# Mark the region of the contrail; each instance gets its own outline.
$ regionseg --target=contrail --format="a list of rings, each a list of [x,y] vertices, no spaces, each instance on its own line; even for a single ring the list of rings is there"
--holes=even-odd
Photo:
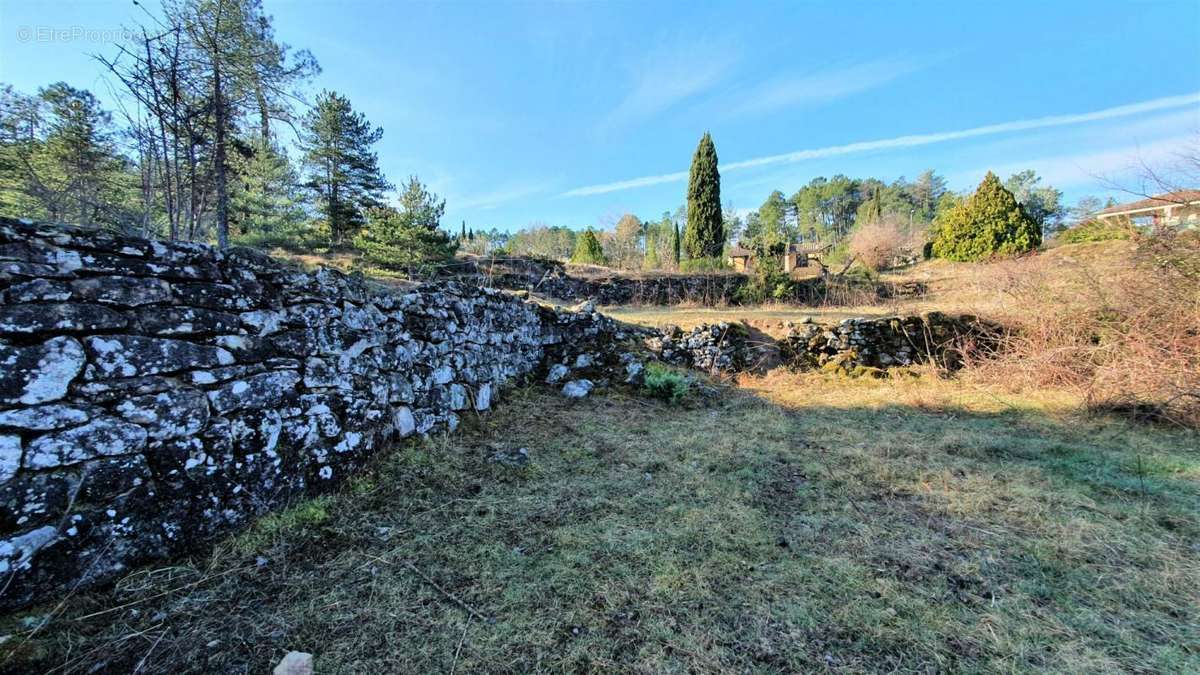
[[[722,165],[723,172],[880,150],[913,147],[996,134],[1081,124],[1200,104],[1200,92],[1161,98],[1084,113],[1052,116],[988,125],[962,130],[903,136],[793,152],[743,160]],[[684,180],[688,175],[687,171],[671,173],[575,188],[562,193],[562,197],[588,196]]]

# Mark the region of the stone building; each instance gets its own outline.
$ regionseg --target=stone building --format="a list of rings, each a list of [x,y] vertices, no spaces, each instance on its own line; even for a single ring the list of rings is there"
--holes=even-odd
[[[805,268],[819,263],[820,257],[831,245],[812,242],[814,243],[791,243],[783,253],[777,254],[781,259],[782,270],[786,273],[790,273],[800,268]],[[746,272],[753,269],[755,256],[754,252],[739,245],[734,245],[730,251],[729,260],[731,267],[737,272]]]

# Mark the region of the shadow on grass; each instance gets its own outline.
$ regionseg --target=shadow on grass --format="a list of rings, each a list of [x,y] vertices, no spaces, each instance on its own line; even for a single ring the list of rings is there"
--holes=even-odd
[[[73,597],[35,634],[54,607],[41,607],[2,620],[1,669],[10,672],[265,672],[289,649],[314,652],[319,672],[927,672],[933,670],[1083,672],[1122,670],[1180,672],[1197,669],[1198,461],[1193,436],[1179,432],[1052,417],[1029,411],[983,412],[952,406],[783,406],[739,390],[708,391],[677,408],[616,392],[575,403],[537,388],[515,391],[497,413],[468,421],[459,435],[398,447],[337,493],[266,518],[204,555],[136,571],[113,587]],[[527,447],[529,464],[511,466],[492,458]]]

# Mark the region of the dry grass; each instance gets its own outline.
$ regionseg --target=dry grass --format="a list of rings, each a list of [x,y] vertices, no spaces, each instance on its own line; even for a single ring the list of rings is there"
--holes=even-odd
[[[727,308],[661,307],[610,308],[605,310],[626,321],[655,326],[673,324],[685,327],[722,320],[741,320],[778,338],[785,330],[784,323],[810,317],[819,322],[835,322],[849,317],[915,314],[931,310],[979,315],[1013,328],[1002,359],[979,364],[964,376],[1008,390],[1037,393],[1048,388],[1068,390],[1090,409],[1126,412],[1136,417],[1159,419],[1192,426],[1200,424],[1200,272],[1200,246],[1193,240],[1109,241],[1060,246],[1039,255],[981,264],[929,261],[882,278],[898,283],[918,281],[927,287],[925,295],[868,304],[797,307],[783,305]]]
[[[1102,266],[1095,262],[1068,258],[1067,265],[1040,256],[1015,261],[996,267],[991,286],[1009,302],[996,314],[1013,329],[1001,359],[979,365],[976,376],[1027,388],[1062,387],[1078,393],[1091,409],[1122,411],[1141,417],[1200,427],[1200,236],[1182,236],[1165,238],[1139,237],[1127,245],[1129,253],[1122,266]]]
[[[777,373],[740,382],[755,393],[717,387],[679,407],[615,394],[572,403],[541,389],[515,391],[498,412],[468,425],[460,436],[399,448],[344,491],[271,517],[207,555],[133,573],[112,590],[80,595],[31,640],[27,638],[47,607],[3,620],[2,669],[18,672],[264,672],[289,649],[315,652],[318,672],[635,672],[1195,672],[1200,666],[1199,464],[1193,434],[1073,416],[1073,401],[1053,397],[1005,399],[957,382],[928,378],[868,383]],[[516,470],[487,461],[495,449],[529,447],[532,463]]]

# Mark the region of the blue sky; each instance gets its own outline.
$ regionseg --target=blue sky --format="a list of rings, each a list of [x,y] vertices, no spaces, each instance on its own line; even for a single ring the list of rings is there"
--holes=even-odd
[[[499,2],[409,3],[264,0],[281,40],[312,50],[324,69],[311,87],[338,90],[386,132],[378,148],[382,166],[394,183],[414,172],[447,200],[446,223],[512,229],[537,221],[573,226],[610,225],[625,211],[652,218],[683,203],[690,155],[704,130],[712,132],[721,161],[724,198],[740,209],[756,208],[774,188],[790,194],[815,175],[877,176],[889,180],[934,168],[956,189],[972,187],[989,168],[1003,175],[1031,167],[1065,192],[1070,202],[1086,194],[1108,195],[1096,175],[1120,178],[1138,161],[1164,162],[1200,132],[1200,2],[977,2],[835,3]],[[142,12],[131,2],[0,2],[0,80],[28,92],[59,79],[112,99],[93,53],[112,53],[112,40]],[[66,34],[50,40],[45,29],[62,29]]]

